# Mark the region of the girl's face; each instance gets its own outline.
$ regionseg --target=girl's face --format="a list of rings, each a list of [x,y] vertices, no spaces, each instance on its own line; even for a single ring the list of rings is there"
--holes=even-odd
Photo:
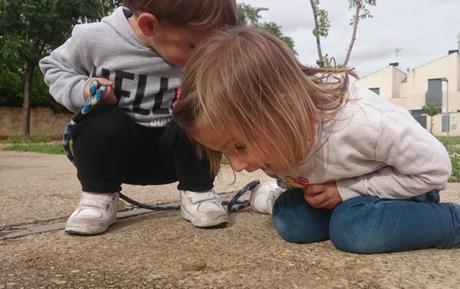
[[[221,152],[224,154],[230,163],[231,167],[237,172],[245,170],[249,172],[252,172],[259,169],[277,174],[277,167],[279,167],[276,163],[276,158],[272,156],[272,155],[267,147],[261,146],[262,150],[256,149],[254,145],[242,143],[242,142],[223,133],[212,134],[209,130],[195,130],[192,134],[192,136],[197,142],[210,149]]]

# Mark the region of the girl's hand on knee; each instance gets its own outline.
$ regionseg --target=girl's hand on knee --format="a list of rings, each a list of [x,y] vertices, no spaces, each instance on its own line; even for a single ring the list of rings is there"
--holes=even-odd
[[[113,85],[112,81],[109,80],[104,78],[89,78],[87,82],[84,89],[83,93],[84,97],[85,100],[89,98],[90,94],[90,88],[94,80],[98,81],[101,84],[107,86],[106,90],[102,99],[102,103],[110,104],[114,104],[117,103],[117,99],[113,91]]]
[[[321,208],[332,209],[336,207],[342,200],[340,195],[337,189],[336,182],[328,183],[314,185],[310,184],[304,191],[304,198],[312,207],[317,208]]]

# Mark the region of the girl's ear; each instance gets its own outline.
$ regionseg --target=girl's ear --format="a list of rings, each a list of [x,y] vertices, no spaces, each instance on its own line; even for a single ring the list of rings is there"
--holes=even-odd
[[[145,36],[151,36],[155,34],[158,29],[158,27],[160,24],[159,20],[153,14],[145,12],[138,14],[137,20],[138,24],[138,25],[140,29]]]

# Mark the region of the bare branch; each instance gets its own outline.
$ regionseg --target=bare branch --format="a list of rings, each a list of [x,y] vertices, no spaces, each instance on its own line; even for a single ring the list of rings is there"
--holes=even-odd
[[[321,61],[323,57],[322,54],[320,36],[318,32],[317,34],[318,28],[319,30],[318,17],[317,8],[314,2],[314,0],[310,0],[310,3],[312,8],[314,21],[315,27],[313,33],[316,39],[316,44],[317,48],[318,56],[319,61]]]
[[[350,41],[345,59],[343,63],[344,66],[347,66],[348,61],[349,61],[352,49],[354,45],[354,43],[356,39],[357,30],[360,17],[360,11],[362,7],[362,5],[361,0],[352,0],[355,4],[355,13],[353,17],[353,22],[352,20],[353,28],[352,33]]]

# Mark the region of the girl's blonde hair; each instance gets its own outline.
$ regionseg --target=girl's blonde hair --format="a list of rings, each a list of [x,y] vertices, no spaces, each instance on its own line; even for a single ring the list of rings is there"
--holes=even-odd
[[[175,27],[193,27],[201,29],[218,28],[232,27],[236,25],[238,20],[237,11],[237,5],[235,0],[124,0],[123,5],[136,14],[143,12],[147,12],[152,14],[160,20],[165,22]]]
[[[287,45],[270,33],[256,28],[247,27],[222,32],[204,42],[196,50],[185,68],[182,80],[182,95],[174,109],[175,119],[189,134],[197,130],[216,137],[230,137],[261,152],[269,150],[270,155],[276,158],[285,170],[291,169],[305,161],[308,156],[323,122],[333,118],[346,99],[349,69],[328,69],[310,68],[300,65]],[[221,154],[198,144],[198,151],[207,156],[213,172],[217,174],[220,164]]]

